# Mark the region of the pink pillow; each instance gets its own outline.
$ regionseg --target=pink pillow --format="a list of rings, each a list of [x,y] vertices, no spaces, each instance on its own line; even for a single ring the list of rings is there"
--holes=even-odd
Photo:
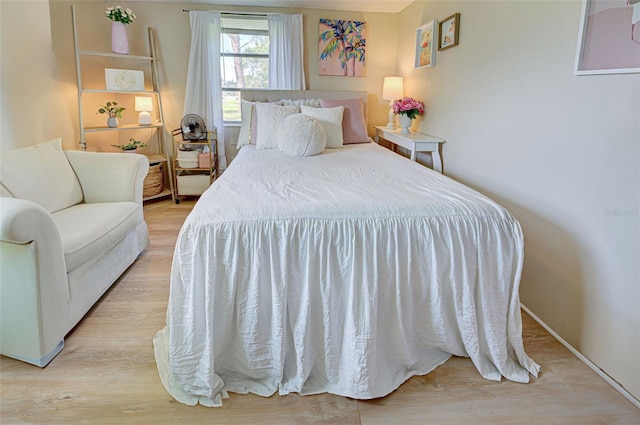
[[[331,108],[339,106],[344,106],[344,111],[342,124],[343,132],[344,144],[351,144],[366,143],[370,142],[368,135],[365,121],[363,100],[360,98],[355,98],[351,99],[320,99],[320,104],[322,108]]]

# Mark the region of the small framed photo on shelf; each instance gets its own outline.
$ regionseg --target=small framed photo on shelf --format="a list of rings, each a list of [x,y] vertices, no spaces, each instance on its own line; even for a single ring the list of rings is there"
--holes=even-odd
[[[137,92],[144,91],[145,88],[144,83],[144,72],[138,70],[116,69],[105,68],[106,90],[117,91],[132,91]]]
[[[458,45],[459,41],[459,33],[460,17],[460,13],[455,13],[449,17],[439,22],[438,50],[441,51]]]
[[[415,67],[418,68],[423,68],[435,66],[435,57],[436,49],[434,45],[437,39],[437,35],[438,29],[436,20],[432,20],[419,27],[416,32],[416,44]]]

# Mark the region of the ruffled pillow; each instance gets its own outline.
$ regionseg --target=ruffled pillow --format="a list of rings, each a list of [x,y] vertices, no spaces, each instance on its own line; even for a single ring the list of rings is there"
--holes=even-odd
[[[324,151],[326,144],[326,133],[324,128],[320,122],[313,117],[303,114],[295,114],[287,117],[281,122],[277,130],[276,135],[278,142],[278,148],[284,153],[293,156],[305,157],[319,154]]]

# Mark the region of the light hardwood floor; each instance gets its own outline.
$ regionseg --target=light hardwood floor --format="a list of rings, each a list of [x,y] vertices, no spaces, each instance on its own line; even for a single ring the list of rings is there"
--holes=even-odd
[[[6,424],[369,424],[640,424],[640,411],[568,351],[528,316],[523,313],[525,347],[529,355],[541,365],[541,375],[527,384],[489,381],[481,378],[468,358],[454,358],[428,375],[412,378],[387,397],[370,401],[359,401],[327,394],[302,397],[294,394],[264,398],[258,396],[231,394],[222,408],[190,407],[176,402],[165,391],[157,374],[151,341],[155,333],[163,327],[169,290],[169,276],[174,245],[181,224],[193,205],[189,200],[176,205],[169,201],[160,201],[145,206],[145,214],[151,234],[152,245],[112,288],[66,339],[66,347],[44,370],[8,358],[0,357],[0,423]]]

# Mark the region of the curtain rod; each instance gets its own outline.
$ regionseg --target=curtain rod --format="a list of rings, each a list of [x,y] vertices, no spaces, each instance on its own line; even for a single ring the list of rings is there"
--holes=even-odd
[[[247,16],[262,17],[266,17],[267,13],[258,14],[260,13],[243,12],[231,12],[227,11],[211,10],[206,10],[207,11],[212,12],[217,12],[222,14],[223,15],[234,15]],[[189,12],[193,9],[186,9],[182,9],[182,12]],[[194,9],[192,10],[195,11],[205,11],[205,10],[203,10]]]

